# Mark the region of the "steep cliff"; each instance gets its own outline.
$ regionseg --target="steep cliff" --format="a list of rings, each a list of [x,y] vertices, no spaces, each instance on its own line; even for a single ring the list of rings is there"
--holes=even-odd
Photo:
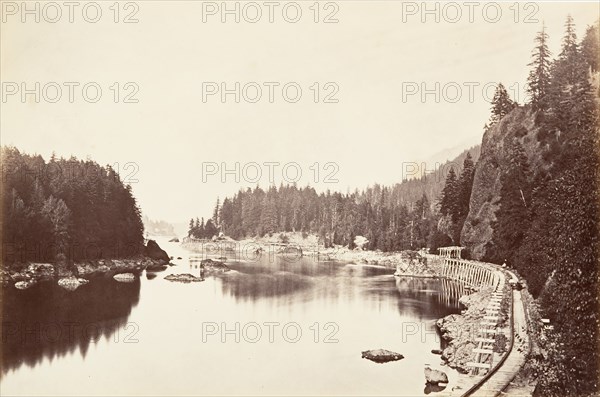
[[[495,211],[497,210],[500,190],[500,177],[508,162],[508,146],[514,140],[518,140],[522,145],[533,169],[546,166],[545,161],[541,158],[537,136],[538,129],[535,124],[534,116],[528,106],[516,108],[497,123],[488,128],[483,137],[480,156],[476,166],[469,212],[461,233],[461,245],[466,246],[474,259],[481,259],[485,257],[488,242],[492,239],[492,224],[495,220]]]

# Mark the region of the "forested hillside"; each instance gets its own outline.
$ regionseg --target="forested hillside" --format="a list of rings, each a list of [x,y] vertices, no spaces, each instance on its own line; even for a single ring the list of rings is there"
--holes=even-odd
[[[225,198],[222,203],[218,202],[212,217],[207,221],[196,219],[190,220],[189,235],[199,238],[210,238],[219,230],[234,238],[265,235],[277,232],[294,231],[319,234],[322,243],[328,246],[335,244],[347,245],[352,248],[357,235],[365,236],[369,241],[367,248],[387,251],[434,247],[451,243],[451,238],[437,231],[439,216],[437,198],[444,186],[446,173],[461,174],[465,163],[468,169],[463,178],[471,183],[474,163],[473,158],[479,156],[479,146],[461,154],[458,158],[439,167],[433,172],[419,178],[410,179],[391,187],[375,185],[364,190],[346,194],[335,192],[318,193],[311,187],[282,186],[270,188],[266,191],[260,188],[242,190],[231,198]],[[464,202],[468,205],[468,194]]]
[[[556,333],[550,346],[549,367],[543,374],[539,395],[571,395],[594,394],[598,392],[598,333],[599,327],[598,284],[599,167],[598,86],[599,36],[598,25],[588,28],[582,42],[577,41],[573,20],[569,17],[566,22],[561,51],[555,60],[550,60],[547,47],[548,38],[543,30],[537,35],[529,83],[532,100],[528,110],[534,115],[538,153],[544,166],[536,166],[536,156],[529,156],[520,139],[514,139],[508,151],[509,163],[502,169],[500,177],[501,186],[492,239],[486,257],[495,262],[507,257],[528,281],[533,292],[541,294],[542,307],[555,325]]]
[[[598,391],[599,368],[598,343],[599,317],[598,292],[598,254],[600,178],[598,109],[600,92],[598,86],[599,36],[598,25],[588,28],[582,41],[577,40],[573,19],[568,17],[560,53],[552,61],[548,48],[548,36],[544,29],[536,36],[528,84],[531,102],[524,106],[518,106],[509,99],[507,93],[500,88],[494,102],[492,123],[484,135],[481,156],[476,169],[469,214],[462,232],[461,241],[475,257],[497,263],[506,262],[524,276],[532,293],[539,298],[544,316],[549,317],[555,329],[545,347],[548,355],[539,374],[540,380],[536,396],[595,395]]]
[[[131,257],[140,253],[143,246],[143,227],[139,209],[128,185],[124,185],[117,173],[108,166],[104,168],[90,160],[65,159],[52,157],[47,163],[40,155],[21,154],[15,147],[3,147],[1,160],[2,170],[2,211],[3,263],[23,263],[28,261],[47,262],[69,262],[86,259]]]

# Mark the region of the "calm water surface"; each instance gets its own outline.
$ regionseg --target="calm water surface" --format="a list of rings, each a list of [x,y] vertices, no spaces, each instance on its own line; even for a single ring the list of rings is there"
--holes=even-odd
[[[70,293],[52,284],[41,284],[26,291],[8,290],[3,297],[3,328],[1,393],[5,395],[168,394],[327,395],[421,395],[431,393],[425,386],[423,370],[426,363],[446,371],[452,383],[455,372],[439,365],[441,359],[429,351],[441,347],[434,320],[458,311],[457,285],[438,280],[393,277],[393,269],[331,262],[317,263],[309,258],[293,261],[265,257],[261,262],[227,261],[232,271],[222,275],[206,277],[204,282],[188,284],[173,283],[162,279],[169,273],[199,273],[196,262],[190,262],[189,253],[178,245],[159,239],[158,243],[179,260],[173,260],[177,265],[154,275],[144,273],[132,284],[119,283],[111,279],[97,280]],[[400,361],[380,365],[361,358],[361,351],[376,348],[390,349],[406,356]]]

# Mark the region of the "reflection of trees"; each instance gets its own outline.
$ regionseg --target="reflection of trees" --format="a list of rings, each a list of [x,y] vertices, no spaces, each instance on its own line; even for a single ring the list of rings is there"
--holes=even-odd
[[[261,298],[280,296],[292,294],[302,290],[306,290],[311,284],[310,280],[297,274],[285,272],[280,272],[272,275],[266,274],[253,274],[237,273],[225,276],[222,285],[224,293],[243,300],[248,299],[255,300]]]
[[[233,271],[224,275],[222,285],[224,294],[243,300],[249,299],[254,300],[262,298],[290,295],[300,291],[307,290],[312,284],[310,276],[315,277],[327,271],[326,267],[319,268],[319,264],[302,261],[287,261],[277,257],[273,262],[266,261],[247,263],[237,262],[228,264]]]
[[[132,308],[139,302],[140,284],[139,278],[132,283],[120,283],[111,279],[105,280],[98,279],[72,292],[66,291],[52,283],[42,283],[27,290],[19,291],[11,288],[4,291],[2,298],[2,344],[1,373],[5,374],[8,370],[17,368],[23,364],[34,367],[45,358],[61,357],[79,350],[85,356],[90,343],[104,337],[108,339],[118,330],[122,331]]]

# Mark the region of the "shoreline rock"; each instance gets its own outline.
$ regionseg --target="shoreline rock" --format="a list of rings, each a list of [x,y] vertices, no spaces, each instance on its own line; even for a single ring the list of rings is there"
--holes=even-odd
[[[23,290],[27,289],[36,284],[38,282],[31,280],[27,281],[19,281],[14,284],[15,288],[20,289],[18,290]]]
[[[459,372],[464,374],[470,372],[467,363],[471,360],[473,348],[477,348],[473,339],[476,337],[481,322],[485,314],[485,309],[490,298],[491,294],[491,289],[487,288],[469,295],[462,296],[458,301],[467,308],[460,314],[452,314],[437,320],[436,324],[441,333],[441,337],[447,342],[447,346],[443,349],[441,357],[448,367],[455,369]]]
[[[72,276],[68,277],[65,277],[58,280],[58,285],[66,290],[70,291],[74,291],[75,290],[81,286],[89,283],[89,280]]]
[[[115,274],[113,277],[113,279],[119,282],[128,283],[135,281],[135,275],[132,273],[121,273],[119,274]]]
[[[107,278],[122,273],[131,273],[138,276],[144,269],[155,270],[163,270],[167,267],[163,261],[144,257],[136,257],[138,258],[118,259],[105,259],[85,261],[73,264],[68,268],[61,264],[39,263],[34,263],[3,265],[0,269],[0,280],[3,286],[13,285],[18,289],[26,289],[40,282],[46,282],[50,281],[57,282],[62,279],[75,278],[89,281],[101,277]],[[75,283],[64,281],[61,283]]]
[[[170,260],[170,258],[166,251],[161,248],[156,242],[155,240],[148,240],[148,241],[144,250],[144,255],[149,258],[152,259],[165,261],[167,264]]]
[[[429,367],[425,367],[424,372],[424,373],[426,380],[426,384],[431,385],[438,385],[441,383],[446,384],[448,383],[448,379],[447,374],[443,372]]]
[[[396,361],[400,360],[404,358],[404,356],[398,353],[383,349],[377,349],[373,350],[362,351],[362,358],[365,358],[377,363],[384,363],[392,361]]]
[[[185,274],[176,274],[166,275],[165,280],[176,282],[188,283],[195,282],[200,282],[205,280],[188,273]]]

